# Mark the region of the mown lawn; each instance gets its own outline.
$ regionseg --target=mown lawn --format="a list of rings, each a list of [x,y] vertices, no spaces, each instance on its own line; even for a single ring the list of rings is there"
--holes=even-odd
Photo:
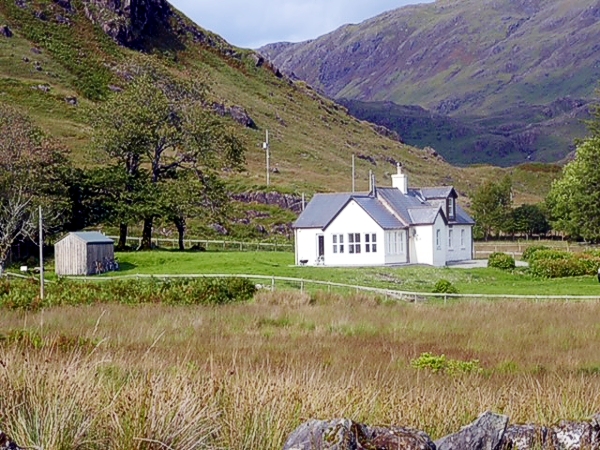
[[[441,279],[450,280],[462,294],[570,295],[600,295],[600,285],[595,277],[582,277],[546,280],[530,276],[525,269],[518,269],[512,272],[506,272],[496,269],[481,268],[477,269],[438,268],[420,266],[412,266],[392,268],[345,268],[299,267],[294,266],[293,254],[288,252],[199,252],[155,251],[151,252],[119,253],[117,256],[122,268],[117,275],[147,274],[154,275],[183,274],[239,274],[289,277],[386,288],[409,291],[430,292],[437,281]]]

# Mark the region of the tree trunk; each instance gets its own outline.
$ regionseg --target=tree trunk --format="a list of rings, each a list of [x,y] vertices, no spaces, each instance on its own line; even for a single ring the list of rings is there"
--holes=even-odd
[[[141,249],[144,250],[150,250],[152,247],[152,235],[153,221],[153,217],[149,217],[144,219],[143,230],[142,234]]]
[[[186,229],[186,223],[184,218],[180,217],[174,219],[174,223],[177,229],[178,233],[178,240],[179,248],[180,252],[185,250],[184,237]]]
[[[126,249],[127,243],[128,225],[125,223],[121,223],[119,226],[119,239],[117,247],[117,249],[122,250]]]

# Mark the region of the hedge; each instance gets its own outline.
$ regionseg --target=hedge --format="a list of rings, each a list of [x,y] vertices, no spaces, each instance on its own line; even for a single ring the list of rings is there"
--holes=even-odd
[[[550,247],[543,245],[533,245],[524,250],[522,255],[522,259],[526,261],[529,261],[532,256],[533,255],[537,252],[544,250],[550,250]]]

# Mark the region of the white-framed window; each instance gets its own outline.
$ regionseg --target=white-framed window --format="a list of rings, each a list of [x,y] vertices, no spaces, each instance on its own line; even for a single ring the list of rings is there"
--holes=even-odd
[[[405,250],[405,231],[392,231],[387,233],[387,255],[394,255],[403,254]]]
[[[447,206],[448,218],[452,220],[455,218],[455,200],[453,197],[449,197],[447,201]]]
[[[366,233],[365,236],[365,252],[368,253],[376,253],[377,251],[377,235],[374,233]]]
[[[461,249],[464,249],[465,247],[465,230],[463,229],[461,229],[460,236],[460,245]]]
[[[449,249],[453,249],[453,230],[451,229],[449,229],[448,234],[448,247]]]
[[[348,236],[348,249],[350,254],[360,254],[361,252],[361,237],[360,233],[349,233]]]
[[[332,236],[333,242],[333,253],[336,254],[338,253],[343,254],[344,252],[344,235],[342,234],[335,234]]]
[[[440,229],[436,229],[436,245],[437,249],[440,249],[441,247],[441,231]]]

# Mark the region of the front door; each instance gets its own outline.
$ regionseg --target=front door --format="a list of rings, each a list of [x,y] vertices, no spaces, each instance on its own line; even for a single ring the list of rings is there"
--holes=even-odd
[[[324,254],[325,248],[324,235],[318,235],[318,242],[317,246],[318,246],[317,252],[318,258],[318,262],[322,264],[324,261]]]

